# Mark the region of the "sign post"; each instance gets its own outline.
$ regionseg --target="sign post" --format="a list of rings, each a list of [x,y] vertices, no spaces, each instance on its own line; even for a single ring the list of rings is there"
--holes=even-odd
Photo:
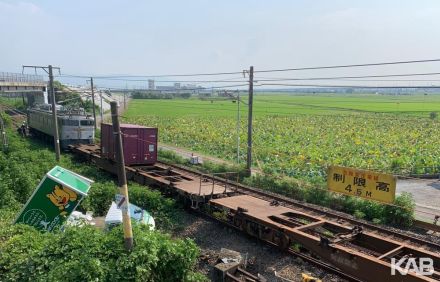
[[[329,190],[344,194],[387,203],[393,203],[395,198],[396,188],[396,177],[392,175],[363,170],[337,166],[330,166],[328,170],[327,183]]]
[[[46,175],[35,190],[17,217],[14,223],[22,223],[33,226],[40,230],[51,231],[60,228],[70,215],[87,195],[87,193],[93,181],[63,168],[55,165]]]

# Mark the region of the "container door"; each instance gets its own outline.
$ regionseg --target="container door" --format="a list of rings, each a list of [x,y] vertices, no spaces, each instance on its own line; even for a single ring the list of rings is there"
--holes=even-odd
[[[115,159],[115,150],[113,130],[111,125],[102,123],[101,126],[101,149],[102,155],[106,158]]]
[[[139,163],[138,160],[138,149],[139,143],[143,143],[138,139],[142,139],[138,137],[138,129],[134,128],[125,128],[124,131],[123,141],[124,143],[124,152],[125,162],[127,165]]]
[[[150,163],[155,163],[157,160],[157,129],[152,128],[145,131],[147,136],[145,136],[145,140],[148,140],[148,144],[145,146],[144,159]]]

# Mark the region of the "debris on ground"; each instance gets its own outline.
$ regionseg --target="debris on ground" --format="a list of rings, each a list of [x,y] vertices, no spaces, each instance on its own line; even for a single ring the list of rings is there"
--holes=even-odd
[[[198,262],[198,270],[212,280],[214,277],[214,267],[224,258],[230,259],[232,258],[224,253],[225,249],[233,250],[241,254],[244,264],[243,268],[248,272],[258,277],[259,275],[263,277],[268,281],[288,282],[275,276],[275,272],[285,279],[296,282],[303,282],[302,273],[306,273],[323,281],[340,282],[345,280],[336,275],[329,273],[302,260],[253,238],[231,228],[225,226],[218,222],[193,214],[187,213],[183,215],[182,223],[183,230],[179,230],[174,236],[182,238],[192,238],[202,250]]]
[[[77,226],[90,225],[94,226],[95,224],[93,216],[93,212],[88,211],[86,214],[82,213],[78,211],[73,211],[71,215],[69,217],[66,222],[67,225],[72,226]]]

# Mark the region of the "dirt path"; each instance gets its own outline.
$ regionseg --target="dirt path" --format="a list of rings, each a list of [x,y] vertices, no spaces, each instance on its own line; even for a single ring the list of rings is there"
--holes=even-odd
[[[184,158],[189,160],[193,155],[199,157],[199,160],[204,161],[208,161],[217,164],[221,164],[231,166],[235,166],[238,164],[235,162],[226,160],[211,156],[198,152],[193,151],[183,148],[161,143],[159,143],[158,148],[167,151],[172,151],[178,155]],[[252,168],[252,172],[251,172],[253,175],[258,174],[263,172],[258,168]],[[242,165],[246,165],[243,163],[239,164]]]
[[[199,156],[199,158],[203,161],[209,161],[218,164],[232,165],[236,165],[236,163],[222,159],[206,155],[201,153],[178,147],[162,143],[159,143],[159,148],[163,150],[169,151],[173,151],[174,152],[180,156],[186,159],[190,159],[193,155],[195,156]]]

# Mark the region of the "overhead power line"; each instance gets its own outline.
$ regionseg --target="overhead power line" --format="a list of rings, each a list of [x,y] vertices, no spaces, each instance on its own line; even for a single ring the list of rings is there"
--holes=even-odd
[[[247,82],[247,80],[243,80],[242,78],[230,78],[232,79],[214,80],[154,80],[154,82],[159,83],[222,83],[241,82]],[[115,78],[98,78],[94,77],[95,80],[102,80],[119,81],[140,82],[147,82],[150,80],[148,79],[135,79]]]
[[[336,85],[314,84],[293,84],[271,83],[263,83],[258,86],[278,86],[299,87],[305,87],[334,88],[360,88],[381,89],[389,89],[387,88],[396,89],[403,89],[401,88],[410,89],[424,89],[429,88],[436,89],[440,89],[440,85],[438,86],[382,86],[352,85]]]
[[[440,62],[440,59],[427,59],[425,60],[419,60],[403,61],[385,62],[375,63],[357,64],[339,65],[327,66],[309,67],[293,68],[277,69],[263,70],[259,70],[253,71],[256,73],[279,72],[292,71],[312,70],[325,69],[345,68],[358,67],[364,67],[377,66],[388,65],[409,64],[418,63],[439,62]]]
[[[439,79],[336,79],[334,80],[343,81],[362,82],[438,82],[440,81],[440,77]]]
[[[296,78],[266,78],[258,79],[259,78],[255,79],[260,82],[263,81],[296,81],[317,80],[329,80],[350,79],[372,78],[400,77],[421,76],[425,76],[440,75],[440,72],[432,72],[430,73],[421,73],[399,74],[393,74],[377,75],[373,75],[351,76],[345,76],[323,77],[318,77]]]
[[[56,76],[58,77],[87,78],[93,77],[95,79],[116,79],[139,78],[147,78],[170,77],[185,77],[208,76],[235,75],[244,75],[248,70],[241,70],[243,71],[225,72],[203,73],[174,74],[167,74],[145,75],[91,75],[89,74],[85,75],[65,74]],[[387,65],[408,64],[421,63],[436,62],[440,62],[440,59],[428,59],[424,60],[397,61],[391,62],[372,63],[360,64],[337,65],[329,66],[308,67],[294,68],[276,69],[264,70],[257,70],[253,72],[257,73],[277,72],[292,71],[310,70],[325,69],[343,68],[376,66]],[[214,82],[212,81],[205,81],[208,82]]]
[[[184,77],[205,76],[213,76],[226,75],[243,74],[243,71],[237,71],[235,72],[228,72],[206,73],[202,73],[180,74],[170,74],[148,75],[81,75],[65,74],[61,76],[65,77],[84,78],[94,77],[96,79],[117,78],[145,78],[166,77]]]
[[[206,90],[215,89],[232,88],[244,86],[248,86],[248,84],[246,83],[244,84],[227,85],[221,86],[202,87],[192,88],[188,88],[172,89],[166,90],[168,89],[162,89],[164,90],[158,89],[153,90],[155,91],[185,91]],[[106,87],[102,88],[105,89],[117,91],[152,91],[149,89],[135,89],[137,88],[132,89],[124,88],[119,88]]]

